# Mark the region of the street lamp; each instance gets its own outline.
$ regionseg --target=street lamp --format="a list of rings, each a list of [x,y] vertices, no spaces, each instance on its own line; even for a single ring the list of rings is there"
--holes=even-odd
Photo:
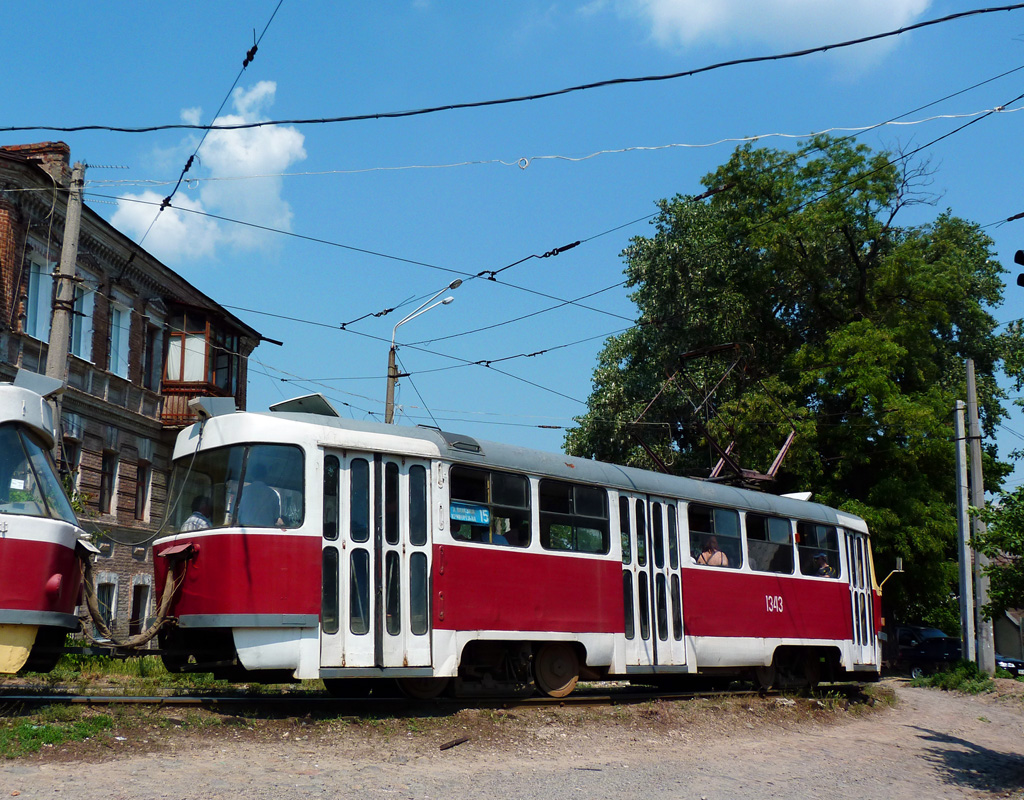
[[[396,349],[395,338],[398,327],[425,313],[438,305],[447,305],[453,302],[454,298],[450,296],[436,302],[432,302],[444,292],[458,288],[462,283],[462,279],[457,279],[450,284],[432,296],[412,312],[398,322],[393,329],[388,362],[385,419],[385,424],[392,424],[394,413],[394,393],[398,375],[396,365]]]

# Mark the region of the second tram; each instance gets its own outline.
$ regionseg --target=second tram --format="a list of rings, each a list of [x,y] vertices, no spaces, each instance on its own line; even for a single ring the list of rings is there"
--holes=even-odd
[[[763,686],[879,676],[880,597],[872,566],[868,531],[863,519],[819,504],[496,443],[432,429],[343,420],[315,395],[266,414],[238,412],[212,416],[180,433],[175,449],[168,525],[176,532],[155,541],[157,584],[165,584],[170,560],[187,559],[172,587],[174,626],[161,635],[167,665],[174,670],[208,670],[249,679],[322,678],[332,690],[345,691],[346,679],[395,678],[407,693],[422,697],[448,689],[460,694],[569,694],[579,678],[662,682],[750,677]]]

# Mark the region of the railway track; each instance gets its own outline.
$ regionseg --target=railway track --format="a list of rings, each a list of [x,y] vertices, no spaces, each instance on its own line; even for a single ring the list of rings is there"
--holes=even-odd
[[[0,714],[7,705],[57,705],[186,707],[215,708],[259,707],[271,709],[286,709],[288,714],[340,709],[371,713],[385,709],[502,708],[633,705],[661,700],[666,702],[725,696],[732,697],[754,696],[767,697],[783,696],[784,692],[751,690],[677,692],[637,691],[635,687],[618,691],[581,691],[564,698],[535,697],[521,698],[442,698],[426,701],[400,697],[338,698],[325,693],[278,694],[172,695],[77,694],[57,692],[47,689],[36,692],[21,687],[17,692],[0,690]],[[840,693],[851,701],[863,695],[863,684],[837,684],[822,688],[819,692]]]

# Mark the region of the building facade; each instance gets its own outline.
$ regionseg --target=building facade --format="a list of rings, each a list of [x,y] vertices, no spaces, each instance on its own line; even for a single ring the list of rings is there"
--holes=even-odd
[[[75,274],[59,447],[55,457],[75,500],[83,527],[94,535],[101,552],[95,565],[98,599],[113,631],[124,636],[144,628],[154,609],[152,554],[149,544],[160,530],[167,502],[170,452],[179,429],[195,421],[187,402],[196,397],[233,397],[237,408],[245,409],[247,359],[262,337],[85,206],[82,210]],[[71,176],[70,148],[60,141],[0,148],[0,380],[11,380],[19,368],[45,373],[56,297],[55,275],[61,256]]]

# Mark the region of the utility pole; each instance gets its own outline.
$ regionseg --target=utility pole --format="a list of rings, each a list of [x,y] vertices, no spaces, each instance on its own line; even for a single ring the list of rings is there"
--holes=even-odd
[[[398,322],[393,329],[389,353],[385,409],[385,424],[393,424],[395,387],[397,380],[400,376],[396,366],[396,353],[397,347],[395,341],[397,330],[400,326],[440,305],[448,305],[452,303],[454,298],[450,296],[436,302],[431,303],[445,291],[457,289],[462,283],[462,279],[457,279],[435,294]]]
[[[976,549],[974,555],[974,578],[976,594],[978,661],[979,670],[991,675],[995,673],[995,661],[993,627],[991,620],[985,620],[981,618],[982,609],[989,601],[988,592],[989,580],[984,570],[989,565],[989,559]],[[981,439],[979,421],[975,368],[973,359],[967,359],[967,384],[968,396],[967,403],[970,450],[970,469],[971,505],[977,509],[983,509],[985,504],[981,460]],[[986,529],[985,523],[976,517],[973,521],[973,533],[975,537],[982,535]]]
[[[956,400],[955,418],[957,494],[956,498],[958,539],[959,588],[962,641],[962,655],[967,661],[976,662],[974,610],[974,590],[973,586],[969,528],[967,453],[965,423],[965,402]]]
[[[64,234],[58,271],[54,277],[56,286],[46,363],[46,376],[58,380],[66,386],[67,367],[71,330],[82,205],[82,189],[84,182],[85,165],[76,161],[73,169],[66,210]],[[61,424],[61,400],[58,394],[54,399],[55,421],[58,432],[58,441],[55,447],[59,450],[59,432]]]

